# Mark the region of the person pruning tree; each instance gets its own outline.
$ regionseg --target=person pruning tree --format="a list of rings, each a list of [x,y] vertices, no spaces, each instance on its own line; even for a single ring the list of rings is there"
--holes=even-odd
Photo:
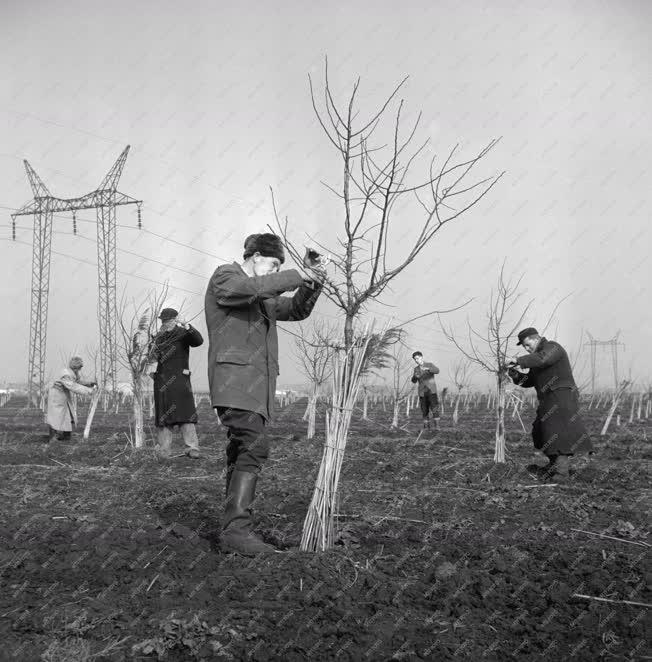
[[[205,296],[205,313],[209,337],[208,374],[212,405],[216,410],[222,424],[227,428],[226,466],[226,497],[223,526],[220,542],[222,550],[250,555],[277,551],[254,534],[251,509],[259,476],[270,451],[266,428],[272,416],[277,377],[279,373],[277,321],[301,321],[309,316],[321,292],[325,271],[321,257],[308,250],[302,264],[309,275],[302,275],[297,269],[279,270],[285,259],[283,244],[278,236],[266,233],[249,235],[244,242],[243,262],[224,265],[217,268],[210,279]],[[293,296],[281,296],[284,292],[295,291]]]
[[[80,372],[84,365],[82,357],[74,356],[69,361],[68,368],[64,368],[59,371],[59,375],[50,386],[48,394],[47,413],[47,421],[49,430],[48,441],[70,439],[72,431],[76,423],[76,404],[72,394],[86,395],[91,396],[97,385],[93,380],[89,382],[82,380]]]
[[[154,385],[155,420],[160,454],[167,458],[170,454],[174,428],[179,426],[186,448],[186,455],[195,459],[200,458],[199,443],[196,431],[197,415],[191,383],[191,372],[189,368],[189,348],[203,345],[203,338],[199,331],[179,318],[177,310],[170,308],[165,308],[160,312],[161,328],[152,340],[149,352],[149,358],[157,363],[156,372],[152,374]]]
[[[433,425],[434,429],[437,429],[437,423],[440,419],[439,412],[439,402],[435,379],[435,375],[440,373],[439,368],[430,362],[425,362],[421,351],[416,351],[411,355],[416,364],[411,381],[418,384],[418,393],[420,406],[423,418],[423,429],[430,428],[430,414],[432,413]]]
[[[536,465],[529,467],[544,477],[556,476],[563,479],[569,477],[569,463],[574,454],[593,451],[592,442],[579,412],[579,396],[567,353],[560,344],[542,337],[535,328],[529,327],[519,332],[517,345],[525,347],[527,354],[507,361],[508,373],[514,383],[524,388],[535,388],[538,400],[538,406],[532,428],[532,437],[535,448],[542,451],[548,457],[548,464],[543,467]],[[521,369],[530,369],[525,374]]]

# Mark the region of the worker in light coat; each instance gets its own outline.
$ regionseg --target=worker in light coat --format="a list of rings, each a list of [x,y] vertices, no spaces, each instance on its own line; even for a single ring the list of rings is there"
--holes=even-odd
[[[68,368],[61,369],[57,377],[50,386],[48,394],[47,421],[49,428],[48,442],[56,439],[61,440],[70,438],[72,430],[76,423],[77,418],[74,394],[91,396],[97,382],[86,382],[81,379],[80,372],[84,362],[80,356],[74,356],[70,359]]]

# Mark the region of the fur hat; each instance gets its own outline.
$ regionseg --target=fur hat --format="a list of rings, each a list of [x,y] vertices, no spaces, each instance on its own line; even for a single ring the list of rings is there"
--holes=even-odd
[[[279,259],[282,265],[285,261],[284,248],[281,239],[277,235],[269,233],[249,235],[246,239],[244,245],[244,259],[249,258],[257,252],[266,257],[273,257]]]
[[[179,312],[172,308],[164,308],[159,315],[159,319],[164,322],[177,317]]]
[[[78,356],[74,356],[70,358],[69,363],[69,368],[73,370],[77,370],[83,367],[83,359]]]

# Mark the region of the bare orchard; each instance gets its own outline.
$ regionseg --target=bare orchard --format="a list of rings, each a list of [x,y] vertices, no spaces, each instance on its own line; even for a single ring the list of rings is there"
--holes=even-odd
[[[494,463],[495,415],[486,395],[463,397],[450,393],[437,431],[422,430],[420,415],[405,402],[396,412],[390,400],[371,397],[354,412],[342,477],[335,549],[318,555],[297,551],[323,448],[325,403],[317,401],[314,438],[306,439],[306,398],[285,403],[270,431],[274,447],[255,507],[259,532],[284,552],[251,559],[219,553],[218,540],[224,490],[224,432],[205,399],[200,399],[198,429],[204,460],[185,458],[179,439],[179,457],[160,459],[153,450],[153,430],[146,424],[144,449],[130,446],[127,409],[98,406],[89,442],[80,437],[45,444],[42,413],[26,408],[26,399],[14,396],[0,405],[2,494],[0,623],[4,660],[438,660],[645,659],[645,623],[652,600],[649,591],[649,470],[651,422],[648,402],[625,394],[604,436],[599,436],[612,401],[604,397],[582,407],[598,452],[577,462],[570,480],[563,484],[537,481],[525,468],[534,458],[528,429],[534,412],[530,401],[506,412],[506,464]]]

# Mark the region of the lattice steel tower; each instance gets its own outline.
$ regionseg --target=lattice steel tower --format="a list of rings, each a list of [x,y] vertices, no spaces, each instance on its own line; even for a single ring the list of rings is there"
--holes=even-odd
[[[598,347],[607,347],[610,349],[612,369],[614,380],[614,386],[617,391],[619,386],[618,363],[618,347],[623,345],[618,339],[621,332],[619,330],[614,337],[609,340],[596,340],[591,334],[587,332],[590,341],[584,344],[589,346],[591,351],[591,386],[592,394],[595,394],[596,378],[596,356]]]
[[[73,231],[76,232],[76,210],[96,209],[97,223],[98,286],[99,290],[98,315],[100,338],[100,383],[115,391],[117,380],[117,314],[116,291],[116,206],[136,203],[138,211],[138,227],[141,227],[141,202],[116,190],[130,147],[127,145],[96,190],[78,198],[60,199],[53,196],[28,162],[24,162],[34,199],[12,214],[13,234],[15,239],[15,220],[17,216],[34,215],[30,323],[30,336],[28,366],[28,388],[30,400],[38,407],[43,406],[47,328],[47,322],[51,253],[52,221],[54,213],[73,211]]]

